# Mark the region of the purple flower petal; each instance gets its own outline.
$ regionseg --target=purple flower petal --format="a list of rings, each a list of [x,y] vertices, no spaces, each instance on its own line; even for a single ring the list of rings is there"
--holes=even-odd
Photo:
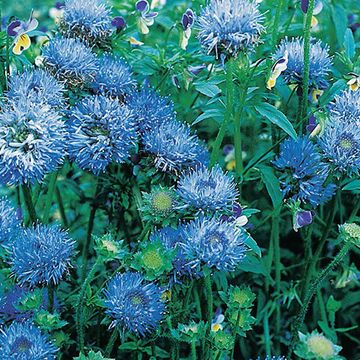
[[[188,18],[187,14],[183,14],[181,22],[184,29],[185,31],[188,28],[189,24],[189,16]]]
[[[223,151],[224,155],[228,155],[232,150],[233,152],[234,146],[232,144],[228,144],[223,147]]]
[[[309,132],[311,132],[316,128],[317,124],[316,119],[314,115],[313,115],[311,116],[310,116],[308,124],[306,127],[306,130]]]
[[[309,4],[309,0],[301,0],[301,7],[302,11],[306,14],[308,10]]]
[[[140,0],[138,1],[137,1],[136,5],[136,9],[141,12],[143,13],[144,12],[148,11],[149,7],[149,3],[145,0]]]
[[[196,66],[190,66],[188,67],[188,71],[192,74],[196,76],[197,75],[204,69],[206,68],[206,65],[200,65]]]
[[[126,22],[124,18],[120,16],[118,16],[113,18],[111,23],[113,27],[114,27],[119,30],[121,30],[125,28],[126,26]]]
[[[312,211],[298,211],[296,214],[296,224],[293,226],[297,229],[298,229],[311,224],[313,220],[314,214]]]
[[[143,17],[146,19],[150,19],[155,18],[158,14],[158,12],[150,12],[152,13],[144,14],[143,13]]]
[[[55,4],[55,8],[59,10],[63,8],[64,6],[65,8],[65,3],[63,2],[56,2]]]
[[[7,34],[10,36],[17,36],[21,28],[22,22],[20,20],[16,20],[12,22],[11,22],[8,27],[7,30]]]
[[[233,216],[236,218],[240,217],[242,214],[243,210],[240,204],[238,203],[234,203],[232,211],[233,212]]]

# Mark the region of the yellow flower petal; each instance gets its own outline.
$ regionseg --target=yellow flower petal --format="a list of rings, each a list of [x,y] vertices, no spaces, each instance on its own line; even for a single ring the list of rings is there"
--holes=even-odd
[[[31,43],[30,37],[26,34],[23,34],[16,38],[15,43],[13,48],[13,52],[15,55],[19,55],[23,53],[22,52],[26,50],[30,47]]]
[[[140,46],[144,44],[144,43],[140,41],[133,37],[129,37],[128,40],[131,45]]]

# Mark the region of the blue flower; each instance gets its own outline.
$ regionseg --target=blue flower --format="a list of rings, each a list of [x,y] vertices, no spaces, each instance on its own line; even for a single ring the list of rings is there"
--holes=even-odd
[[[23,230],[15,240],[12,249],[12,271],[18,280],[20,285],[26,284],[32,287],[39,285],[57,285],[70,266],[70,260],[74,253],[75,242],[69,237],[67,233],[57,226],[38,225],[34,228],[27,228]]]
[[[42,334],[40,330],[28,321],[23,323],[14,322],[8,327],[1,331],[0,336],[0,358],[5,360],[38,360],[42,359],[51,360],[55,360],[58,349],[53,345],[47,335]]]
[[[325,126],[324,133],[319,138],[319,144],[324,153],[324,157],[333,165],[335,169],[343,173],[346,173],[350,176],[359,174],[360,164],[360,124],[353,121],[345,121],[342,116],[339,118],[335,117],[331,117]]]
[[[205,167],[198,168],[188,173],[183,174],[180,179],[178,184],[177,191],[179,195],[186,204],[202,211],[214,211],[231,212],[234,203],[239,195],[233,177],[229,174],[225,174],[220,167],[216,166],[210,170]]]
[[[0,198],[0,244],[7,244],[13,240],[16,237],[21,225],[21,221],[20,220],[19,215],[15,209],[12,205],[10,201],[5,198]]]
[[[154,283],[148,282],[138,273],[132,272],[128,272],[123,274],[117,274],[109,283],[104,291],[105,297],[106,298],[104,302],[107,309],[106,312],[113,320],[110,326],[112,327],[119,326],[123,331],[127,330],[138,335],[143,336],[154,331],[158,326],[163,317],[165,306],[161,299],[162,292]]]
[[[283,78],[287,84],[296,84],[302,86],[304,67],[304,59],[303,38],[294,38],[290,39],[284,38],[278,47],[274,57],[277,59],[282,58],[287,51],[288,59],[287,68],[282,73]],[[329,47],[322,45],[321,41],[315,41],[313,38],[310,45],[310,62],[309,83],[310,89],[325,89],[328,85],[327,78],[329,74],[332,63],[331,57],[329,55]]]
[[[204,144],[200,141],[196,135],[192,134],[189,126],[176,120],[173,120],[153,127],[153,129],[144,133],[142,139],[145,151],[152,155],[154,159],[155,166],[162,171],[176,172],[201,165],[207,165],[208,161],[208,152]]]
[[[30,99],[25,99],[19,102],[10,103],[0,114],[0,181],[4,183],[15,184],[24,184],[42,180],[45,174],[49,173],[56,169],[62,162],[65,155],[66,139],[66,132],[65,125],[58,113],[52,109],[49,105],[43,104],[32,103]]]
[[[106,40],[112,33],[112,26],[111,9],[107,2],[100,0],[66,0],[63,15],[60,24],[60,30],[65,36],[79,38],[91,45],[95,44],[100,44]]]
[[[360,128],[360,90],[355,91],[351,91],[347,90],[349,91],[344,91],[339,95],[335,97],[335,101],[330,107],[330,111],[332,116],[336,116],[339,120],[344,122],[356,124]]]
[[[280,154],[273,163],[278,169],[284,171],[280,179],[284,197],[302,201],[309,204],[314,207],[320,204],[323,204],[333,196],[335,188],[335,184],[330,184],[326,185],[325,183],[329,174],[329,167],[322,161],[321,157],[314,144],[306,136],[295,139],[288,139],[282,142],[280,146]]]
[[[126,101],[129,107],[136,113],[138,125],[141,132],[147,131],[158,127],[160,124],[169,122],[175,119],[176,115],[173,104],[169,98],[160,96],[160,95],[146,83],[145,83],[140,91],[134,91],[127,97]]]
[[[99,65],[99,70],[96,75],[95,81],[92,85],[93,89],[98,93],[103,93],[110,96],[120,96],[129,93],[134,87],[136,83],[132,76],[131,67],[121,59],[113,56],[109,54],[107,54],[100,58]]]
[[[136,129],[134,115],[132,111],[125,105],[121,105],[118,101],[102,96],[89,96],[84,99],[73,108],[69,113],[69,156],[83,169],[89,170],[96,174],[104,171],[111,162],[122,163],[130,156],[130,152],[134,145],[136,137]]]
[[[180,244],[181,228],[181,224],[178,229],[175,229],[170,227],[166,227],[156,231],[151,234],[150,239],[151,242],[155,242],[160,241],[166,250],[172,250],[176,249],[176,253],[175,257],[173,261],[174,275],[173,273],[174,282],[178,282],[178,277],[187,276],[191,276],[196,275],[193,270],[188,264],[188,260],[186,258],[183,250]]]
[[[88,47],[78,39],[57,37],[49,42],[43,49],[44,65],[58,80],[63,81],[72,86],[80,86],[93,81],[98,70],[98,60],[89,47]]]
[[[188,265],[195,270],[199,270],[202,265],[222,271],[234,271],[245,257],[246,253],[246,249],[244,242],[246,238],[244,230],[235,226],[233,223],[221,221],[215,217],[208,218],[202,216],[181,227],[181,246],[187,259],[189,260]]]
[[[45,103],[57,107],[62,105],[64,101],[63,96],[64,88],[63,84],[59,83],[54,77],[47,72],[41,69],[36,69],[32,71],[26,71],[21,74],[11,76],[9,82],[9,89],[7,96],[10,100],[17,101],[27,98],[31,100],[31,102],[39,104],[40,103]]]
[[[199,33],[198,37],[201,44],[209,54],[213,52],[218,59],[220,55],[229,56],[235,56],[241,51],[246,51],[251,50],[259,41],[260,34],[265,30],[262,25],[263,17],[258,8],[258,4],[252,0],[211,0],[209,4],[202,10],[198,20]]]

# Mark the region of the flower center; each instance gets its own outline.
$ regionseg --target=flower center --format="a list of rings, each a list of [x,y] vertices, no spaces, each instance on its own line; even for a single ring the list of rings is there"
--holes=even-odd
[[[307,340],[307,343],[309,350],[315,354],[323,359],[327,359],[334,355],[334,351],[332,342],[323,336],[321,335],[314,335]]]
[[[32,343],[24,336],[21,336],[17,337],[11,347],[11,351],[14,353],[27,353],[31,347],[32,345]]]
[[[150,251],[145,252],[143,256],[143,260],[145,267],[152,269],[158,269],[162,267],[163,265],[163,260],[159,253],[157,251],[153,250],[148,250]]]
[[[173,200],[170,194],[166,192],[160,192],[155,194],[154,195],[152,201],[152,206],[159,211],[164,212],[171,210],[172,206]]]
[[[132,304],[135,305],[145,305],[146,303],[146,299],[144,295],[138,291],[134,291],[133,293],[129,295],[129,298]]]

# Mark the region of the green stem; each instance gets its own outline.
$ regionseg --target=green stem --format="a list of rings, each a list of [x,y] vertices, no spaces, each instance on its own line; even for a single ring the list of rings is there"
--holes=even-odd
[[[309,87],[310,65],[310,47],[311,33],[310,35],[311,28],[311,24],[314,8],[315,0],[309,0],[308,8],[305,19],[304,32],[304,71],[303,75],[302,98],[302,103],[301,118],[307,115],[308,97]]]
[[[75,309],[76,311],[76,321],[78,336],[80,352],[84,350],[84,341],[85,337],[84,330],[84,322],[83,309],[85,298],[86,289],[91,282],[96,272],[97,268],[97,267],[101,261],[101,258],[98,258],[91,269],[81,287]]]
[[[205,358],[209,358],[210,354],[210,348],[209,337],[211,329],[211,325],[213,316],[213,301],[212,284],[211,273],[209,268],[205,268],[204,271],[204,287],[205,293],[204,293],[207,304],[206,309],[207,307],[206,322],[207,320],[206,335],[204,338],[204,352]]]
[[[283,0],[275,0],[276,5],[277,3],[276,10],[274,20],[273,28],[272,33],[271,48],[273,49],[275,46],[277,42],[279,31],[279,27],[281,12],[283,5]]]
[[[22,187],[23,194],[26,207],[28,211],[29,217],[31,221],[31,222],[36,223],[38,219],[34,205],[32,200],[31,189],[28,185],[24,184]]]
[[[292,331],[292,338],[291,343],[288,354],[288,358],[291,358],[291,356],[298,338],[298,332],[303,323],[311,301],[314,295],[322,281],[327,277],[331,270],[339,264],[343,259],[350,249],[352,245],[351,241],[347,241],[343,246],[339,252],[336,256],[328,265],[315,279],[312,283],[307,291],[303,304],[297,317],[295,320],[294,325]]]
[[[105,350],[105,355],[106,357],[110,357],[116,340],[117,339],[118,333],[117,328],[115,327],[110,338]]]
[[[235,168],[237,176],[241,175],[243,171],[242,146],[241,125],[241,120],[245,103],[247,92],[247,86],[244,86],[240,92],[239,103],[236,110],[234,118],[234,123],[235,131],[234,135],[235,155]]]
[[[85,243],[83,249],[82,254],[82,258],[83,262],[82,267],[81,282],[83,282],[85,278],[87,269],[88,257],[90,246],[93,228],[94,226],[95,217],[97,209],[97,205],[94,203],[92,203],[91,206],[90,214],[88,224],[87,234]],[[100,190],[99,182],[97,182],[94,198],[95,202]]]
[[[216,163],[218,159],[219,155],[220,148],[225,135],[226,129],[230,121],[233,111],[234,92],[233,71],[233,62],[235,61],[231,57],[227,63],[226,76],[226,106],[224,119],[221,125],[214,143],[213,148],[211,155],[210,162],[210,167],[213,167]]]
[[[327,317],[326,310],[322,294],[320,288],[318,288],[316,292],[317,293],[317,297],[319,305],[320,312],[322,321],[328,326],[329,326],[328,320]]]
[[[193,339],[191,343],[191,358],[192,360],[196,360],[197,359],[196,344],[196,340]]]
[[[280,297],[281,291],[281,259],[280,246],[279,223],[280,219],[281,205],[276,210],[273,216],[272,221],[272,238],[274,249],[275,273],[276,293],[278,297]],[[276,336],[280,337],[280,326],[281,316],[280,301],[276,301],[276,315],[275,328]]]
[[[48,223],[50,215],[50,211],[52,202],[53,196],[55,189],[58,172],[55,172],[50,175],[50,176],[47,194],[45,202],[45,206],[43,218],[43,223],[46,224]]]
[[[68,222],[64,206],[63,200],[61,194],[61,193],[58,187],[56,187],[55,190],[56,198],[58,203],[60,214],[64,228],[68,228]]]
[[[236,324],[235,328],[235,332],[233,344],[231,355],[231,358],[234,359],[235,350],[237,341],[239,328],[240,316],[240,307],[238,310]]]
[[[265,347],[266,355],[270,357],[271,357],[271,341],[269,327],[269,319],[268,312],[267,309],[264,315],[264,335]]]
[[[54,302],[54,294],[55,290],[53,285],[51,284],[49,284],[47,288],[48,292],[48,310],[51,314],[53,312]]]

